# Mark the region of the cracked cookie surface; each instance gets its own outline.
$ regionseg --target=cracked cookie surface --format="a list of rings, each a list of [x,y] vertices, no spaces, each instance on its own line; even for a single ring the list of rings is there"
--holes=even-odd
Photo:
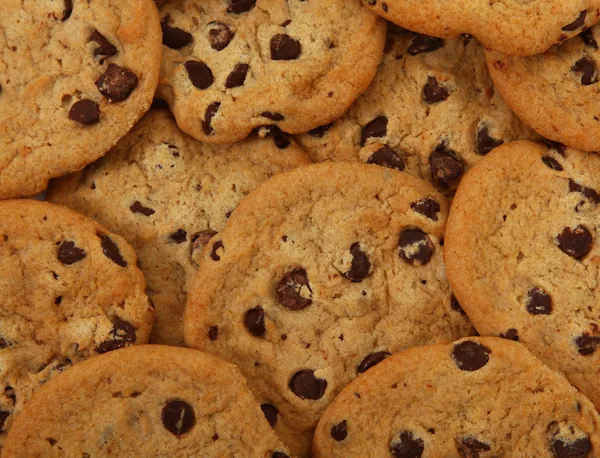
[[[91,217],[125,238],[136,250],[147,281],[148,292],[156,307],[155,320],[151,342],[174,345],[183,345],[183,313],[188,289],[196,273],[202,249],[223,226],[236,205],[255,187],[277,173],[311,163],[295,143],[281,133],[265,138],[254,137],[233,145],[216,146],[200,142],[180,131],[169,111],[152,109],[105,157],[80,172],[54,180],[49,187],[48,200],[64,205]]]
[[[295,137],[313,161],[356,161],[374,163],[401,170],[431,182],[444,194],[452,194],[464,172],[500,143],[514,140],[536,138],[535,133],[518,119],[495,90],[488,73],[482,46],[471,36],[447,40],[416,34],[390,26],[383,58],[371,86],[339,120]]]
[[[549,366],[564,373],[568,379],[599,407],[600,403],[597,387],[597,371],[600,355],[596,348],[600,342],[599,297],[598,289],[600,250],[598,243],[598,219],[600,215],[600,158],[597,154],[584,153],[549,143],[549,147],[531,142],[515,142],[500,147],[485,158],[464,177],[454,199],[447,230],[444,251],[449,280],[460,303],[481,335],[499,335],[519,341]]]
[[[70,366],[90,357],[126,346],[147,343],[151,331],[153,314],[152,305],[145,293],[144,276],[136,266],[136,256],[132,248],[120,237],[110,233],[90,219],[64,208],[52,204],[30,200],[0,201],[0,284],[2,291],[0,302],[0,380],[2,392],[0,396],[0,441],[3,441],[14,420],[34,391],[41,385]]]
[[[26,197],[42,192],[50,178],[78,170],[103,155],[127,132],[149,107],[158,82],[161,54],[161,35],[157,9],[151,0],[131,0],[120,2],[105,0],[84,1],[62,0],[3,0],[0,19],[0,109],[0,198]]]
[[[444,269],[441,247],[448,207],[447,201],[427,183],[404,173],[375,165],[352,163],[326,163],[313,165],[278,175],[252,192],[236,209],[222,231],[205,247],[198,274],[189,293],[184,322],[184,332],[187,345],[211,352],[239,366],[260,403],[270,414],[275,430],[296,456],[308,456],[314,427],[325,408],[348,382],[392,353],[412,346],[451,341],[471,333],[473,329],[451,296]]]
[[[464,339],[452,344],[414,348],[392,356],[348,385],[325,412],[315,432],[314,457],[433,458],[541,457],[546,458],[590,458],[598,455],[600,448],[600,418],[592,403],[574,388],[560,375],[545,366],[521,345],[507,340],[490,337]]]
[[[573,36],[600,21],[600,0],[404,0],[363,0],[363,3],[378,14],[400,26],[417,32],[444,38],[455,38],[462,34],[469,34],[478,38],[486,47],[511,55],[533,55],[542,53],[553,45]]]
[[[385,38],[386,22],[363,6],[359,0],[210,0],[201,2],[197,0],[182,0],[168,2],[160,10],[163,31],[164,55],[158,94],[168,102],[182,130],[202,141],[217,143],[231,143],[245,139],[256,126],[273,125],[288,133],[300,133],[330,122],[340,116],[369,85],[379,62]]]
[[[58,457],[127,456],[145,456],[168,457],[179,456],[271,458],[289,458],[285,449],[268,424],[239,371],[234,367],[213,356],[193,350],[155,345],[145,345],[120,350],[89,360],[70,369],[40,389],[20,416],[5,445],[3,457],[20,457],[25,449],[30,456]]]
[[[600,40],[600,26],[594,26],[577,36],[551,48],[543,54],[528,57],[508,56],[488,50],[486,54],[490,73],[499,92],[514,111],[540,134],[547,138],[584,151],[600,151],[600,103],[598,67],[600,63],[600,53],[597,40]]]

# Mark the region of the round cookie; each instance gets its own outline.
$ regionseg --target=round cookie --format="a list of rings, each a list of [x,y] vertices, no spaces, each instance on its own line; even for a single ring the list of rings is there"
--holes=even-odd
[[[499,92],[517,114],[540,134],[550,139],[584,151],[600,151],[600,97],[598,93],[599,81],[597,66],[600,61],[597,39],[600,39],[600,26],[594,26],[578,36],[553,47],[543,54],[529,57],[508,56],[488,50],[486,54],[490,73]]]
[[[122,236],[135,248],[140,260],[140,266],[146,277],[149,294],[157,308],[151,342],[173,345],[183,345],[183,312],[189,287],[196,273],[202,247],[224,226],[229,215],[241,199],[259,184],[279,172],[310,163],[305,154],[283,134],[267,138],[250,138],[238,144],[218,146],[202,143],[180,131],[168,110],[151,110],[142,121],[103,158],[80,172],[54,180],[49,188],[48,199],[88,215]]]
[[[313,161],[356,161],[374,163],[398,169],[432,182],[444,193],[452,194],[465,170],[498,145],[508,141],[535,138],[535,133],[520,122],[496,92],[488,73],[482,46],[470,37],[447,40],[416,34],[390,26],[383,59],[371,86],[351,107],[347,113],[330,125],[326,125],[296,137]]]
[[[285,132],[297,134],[330,122],[342,115],[357,97],[366,90],[374,75],[380,59],[385,39],[386,23],[356,0],[205,0],[200,8],[198,0],[170,1],[160,9],[163,30],[164,56],[158,94],[168,102],[182,130],[202,141],[214,143],[233,143],[246,138],[254,128],[272,124]]]
[[[30,456],[58,457],[125,456],[168,457],[183,456],[200,456],[206,458],[229,457],[288,458],[288,454],[268,423],[237,369],[213,356],[192,350],[165,346],[145,345],[116,351],[82,363],[55,378],[36,393],[17,420],[5,444],[3,457],[20,457],[25,449]]]
[[[427,183],[406,174],[380,166],[354,163],[322,163],[280,174],[259,187],[242,201],[218,236],[214,237],[204,250],[199,272],[189,293],[184,322],[184,332],[187,345],[214,353],[238,366],[258,400],[271,414],[275,430],[296,456],[308,456],[313,431],[322,412],[344,386],[359,374],[393,353],[411,346],[451,341],[471,333],[471,325],[451,296],[442,259],[441,247],[448,207],[447,201]]]
[[[549,143],[550,147],[530,142],[515,142],[501,146],[487,156],[464,177],[454,199],[447,230],[444,251],[449,280],[460,303],[471,319],[480,334],[502,336],[519,341],[549,366],[562,373],[600,408],[597,375],[600,353],[596,348],[600,342],[599,297],[597,282],[600,272],[597,222],[600,215],[600,157]]]
[[[316,430],[314,444],[314,457],[341,458],[366,457],[381,458],[460,457],[477,458],[482,457],[592,458],[600,452],[600,418],[592,403],[575,389],[560,375],[545,366],[521,345],[507,340],[490,337],[464,339],[452,344],[414,348],[392,356],[348,385],[324,413]]]
[[[400,26],[413,31],[443,38],[456,38],[461,34],[472,34],[487,47],[511,55],[533,55],[542,53],[554,44],[559,43],[581,32],[586,28],[600,21],[600,2],[596,0],[508,0],[501,1],[477,0],[362,0],[365,4],[378,14]]]
[[[132,248],[120,237],[110,233],[90,219],[57,205],[31,200],[10,200],[0,202],[0,269],[0,380],[0,443],[3,441],[14,420],[34,391],[52,377],[82,360],[126,346],[147,343],[152,326],[153,308],[145,292],[145,281],[142,273],[136,266],[136,255]]]
[[[35,195],[45,188],[50,178],[78,170],[103,155],[125,134],[150,106],[158,81],[161,57],[161,33],[157,10],[152,0],[130,0],[116,3],[110,0],[79,1],[67,0],[3,0],[0,16],[0,49],[4,50],[0,63],[0,183],[0,199]]]

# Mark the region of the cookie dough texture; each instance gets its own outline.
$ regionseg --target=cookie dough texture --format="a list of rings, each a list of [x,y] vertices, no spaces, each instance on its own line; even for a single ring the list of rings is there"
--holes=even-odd
[[[227,0],[203,0],[201,7],[196,0],[170,1],[160,9],[165,39],[163,64],[158,94],[168,102],[181,128],[189,134],[203,141],[214,143],[230,143],[242,140],[256,127],[274,124],[287,133],[300,133],[330,122],[342,115],[356,98],[366,90],[374,75],[380,59],[385,39],[386,25],[383,20],[363,6],[360,0]]]
[[[597,67],[600,62],[600,53],[597,40],[600,39],[600,26],[594,26],[578,36],[553,47],[543,54],[528,57],[508,56],[492,51],[485,52],[490,73],[501,95],[517,114],[540,134],[550,139],[584,151],[600,151],[600,106],[599,81]]]
[[[516,142],[497,148],[465,176],[454,199],[447,230],[444,251],[450,283],[460,303],[481,335],[501,335],[519,341],[549,366],[561,372],[600,408],[597,377],[600,352],[596,350],[600,340],[600,322],[598,318],[598,302],[599,254],[597,225],[600,209],[600,157],[551,144],[552,148],[530,142]]]
[[[168,111],[152,109],[146,117],[103,158],[83,171],[52,181],[47,199],[67,206],[93,218],[125,238],[137,251],[142,269],[148,282],[148,292],[156,307],[155,322],[151,342],[173,345],[183,345],[183,312],[189,287],[196,273],[201,251],[213,235],[222,229],[228,217],[242,198],[258,185],[275,174],[310,162],[296,144],[284,136],[260,138],[254,137],[233,145],[216,146],[199,142],[181,131]]]
[[[50,178],[78,170],[103,155],[127,132],[149,107],[158,82],[161,56],[161,32],[157,10],[152,0],[132,0],[117,2],[106,0],[83,1],[63,0],[3,0],[0,12],[0,47],[3,51],[0,62],[0,198],[32,196],[42,191]]]
[[[0,443],[4,439],[14,420],[34,391],[47,381],[70,366],[90,357],[129,345],[147,343],[151,330],[153,313],[151,304],[145,293],[145,282],[141,271],[136,266],[136,256],[132,248],[120,237],[110,233],[90,219],[59,206],[32,200],[8,201],[0,202],[0,288],[2,292],[0,301]]]
[[[374,165],[350,163],[329,163],[313,165],[278,175],[252,192],[238,207],[223,230],[205,248],[197,276],[188,297],[184,326],[186,343],[193,347],[214,353],[238,366],[261,404],[275,413],[272,418],[275,430],[296,456],[308,456],[314,428],[321,414],[343,387],[360,373],[393,353],[411,346],[451,341],[473,332],[470,323],[451,302],[451,292],[445,276],[441,247],[448,207],[446,200],[428,184],[404,173]]]
[[[39,390],[18,419],[4,447],[3,457],[20,457],[25,449],[28,456],[50,457],[133,456],[147,457],[200,456],[208,458],[233,457],[266,458],[286,458],[285,449],[271,429],[237,368],[212,356],[193,350],[163,346],[145,345],[121,350],[95,358],[68,370]]]
[[[543,53],[551,46],[573,36],[600,21],[600,2],[596,0],[466,0],[363,0],[363,3],[378,14],[400,26],[417,32],[444,38],[455,38],[462,34],[470,34],[476,36],[486,47],[511,55],[533,55]]]
[[[464,339],[452,344],[414,348],[392,356],[357,379],[345,388],[323,415],[315,432],[314,457],[336,458],[371,457],[375,458],[464,457],[489,457],[590,458],[598,455],[600,448],[600,419],[592,403],[575,389],[560,375],[545,366],[521,345],[507,340],[490,337]]]
[[[375,163],[399,169],[433,183],[444,193],[452,195],[464,172],[500,143],[514,140],[535,138],[535,133],[518,119],[495,90],[489,75],[482,46],[474,38],[440,39],[389,27],[384,55],[372,84],[339,120],[295,137],[313,161],[355,161]]]

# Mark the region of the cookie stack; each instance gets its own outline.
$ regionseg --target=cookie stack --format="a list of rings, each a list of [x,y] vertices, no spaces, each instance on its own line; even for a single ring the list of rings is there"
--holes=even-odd
[[[600,99],[597,72],[599,1],[283,0],[5,0],[0,9],[0,228],[0,444],[3,457],[187,456],[280,458],[331,457],[534,457],[585,458],[600,457],[600,424],[597,374],[600,361],[600,249],[596,243],[600,206]]]

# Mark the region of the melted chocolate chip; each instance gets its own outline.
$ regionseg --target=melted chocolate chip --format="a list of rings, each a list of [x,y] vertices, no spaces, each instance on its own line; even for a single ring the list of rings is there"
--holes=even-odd
[[[221,51],[227,47],[230,43],[234,37],[234,34],[228,25],[216,21],[209,24],[210,29],[208,33],[208,39],[210,44],[213,49],[217,51]]]
[[[129,69],[111,63],[106,70],[95,83],[100,93],[106,97],[111,102],[118,102],[126,100],[137,86],[138,84],[138,77]]]
[[[550,295],[540,288],[534,288],[528,291],[528,296],[529,297],[526,308],[529,314],[536,315],[544,314],[546,315],[550,314],[552,309],[552,301]]]
[[[475,371],[481,368],[487,364],[491,350],[477,342],[466,340],[455,345],[452,352],[452,358],[458,368],[464,371]]]
[[[202,123],[203,132],[207,135],[209,135],[214,132],[214,130],[211,124],[212,120],[217,113],[219,109],[221,104],[219,102],[215,102],[208,106],[205,113],[205,117]]]
[[[193,409],[188,403],[178,400],[171,400],[163,407],[161,417],[163,426],[170,432],[178,437],[190,431],[195,426],[195,417]]]
[[[387,133],[388,118],[384,116],[379,116],[371,121],[364,127],[362,131],[361,142],[361,146],[364,146],[368,138],[377,138],[386,137]]]
[[[423,98],[427,103],[432,104],[440,102],[446,100],[450,95],[448,90],[442,85],[438,81],[435,77],[429,76],[426,84],[423,90]]]
[[[278,34],[273,36],[270,43],[271,57],[274,60],[295,60],[301,55],[301,43],[287,34]]]
[[[583,194],[587,198],[597,204],[600,203],[600,194],[593,189],[589,188],[583,186],[571,179],[569,179],[569,192],[579,192]]]
[[[350,247],[350,252],[352,256],[352,260],[350,270],[344,274],[345,277],[354,282],[359,282],[366,278],[369,274],[371,264],[367,255],[364,251],[361,250],[359,243],[355,243]]]
[[[511,328],[506,331],[506,333],[500,333],[500,337],[506,339],[515,341],[519,341],[518,331],[513,328]]]
[[[169,235],[169,239],[173,242],[179,244],[183,243],[187,241],[187,232],[183,229],[179,229],[175,232]]]
[[[590,28],[579,34],[579,37],[584,41],[585,45],[593,48],[594,49],[598,49],[598,44],[596,40],[593,35],[592,29]]]
[[[424,442],[421,438],[414,436],[412,432],[408,431],[402,431],[393,439],[390,445],[390,453],[396,458],[420,458],[424,451]]]
[[[224,251],[224,245],[222,241],[218,241],[216,242],[215,242],[212,248],[210,256],[213,261],[220,261],[221,257],[218,253],[218,250],[221,249]]]
[[[374,164],[403,171],[405,167],[405,164],[403,160],[393,149],[386,145],[384,145],[372,154],[367,161],[368,164]]]
[[[215,326],[211,326],[208,331],[208,336],[211,341],[213,341],[217,340],[219,332],[218,326],[214,325]]]
[[[441,209],[440,204],[432,198],[426,198],[410,204],[411,205],[411,209],[416,212],[421,214],[434,221],[437,221],[438,219],[437,213],[439,213]]]
[[[586,458],[588,455],[592,448],[590,441],[588,437],[583,437],[570,442],[559,438],[553,438],[551,445],[552,452],[555,458]]]
[[[267,135],[273,139],[276,147],[280,149],[285,149],[292,143],[288,134],[283,132],[276,126],[268,126],[268,133]]]
[[[569,24],[561,28],[563,29],[560,30],[567,31],[574,31],[578,29],[584,25],[587,13],[586,9],[580,13],[580,14],[576,20]]]
[[[280,121],[284,119],[284,117],[282,114],[274,112],[270,112],[266,111],[260,114],[260,116],[276,121]]]
[[[458,301],[454,295],[452,295],[451,298],[451,308],[463,315],[466,316],[466,314]]]
[[[595,352],[596,348],[600,342],[600,337],[596,336],[591,336],[589,333],[585,332],[583,334],[575,339],[575,343],[578,348],[578,352],[582,355],[586,356],[591,354]]]
[[[72,0],[64,0],[64,9],[62,18],[62,22],[66,20],[71,16],[73,8]]]
[[[363,359],[357,370],[358,373],[361,374],[365,372],[372,367],[378,364],[391,355],[389,352],[382,351],[380,352],[376,352],[369,355]]]
[[[590,85],[598,82],[598,79],[595,62],[589,57],[583,57],[579,59],[571,69],[574,72],[581,73],[581,85]]]
[[[412,40],[408,48],[408,53],[413,56],[422,53],[426,53],[434,51],[444,46],[444,40],[439,38],[434,37],[422,34],[417,34]]]
[[[434,181],[444,184],[448,184],[459,179],[463,174],[466,169],[454,151],[447,148],[443,142],[436,149],[429,157],[430,168]]]
[[[101,34],[96,30],[95,30],[90,37],[90,41],[94,41],[99,45],[94,51],[94,55],[98,56],[111,57],[117,54],[117,48],[113,45]]]
[[[3,349],[8,347],[9,346],[5,338],[4,337],[0,337],[0,349]]]
[[[304,296],[312,296],[312,291],[310,287],[306,270],[302,268],[297,268],[285,274],[277,285],[276,292],[278,302],[285,307],[294,311],[301,310],[312,304],[312,299]]]
[[[332,426],[330,430],[330,434],[333,439],[339,442],[344,440],[347,436],[347,422],[348,421],[344,420],[339,423]]]
[[[121,254],[118,247],[111,238],[107,235],[98,235],[101,241],[101,247],[104,255],[116,264],[122,267],[126,267],[127,263]]]
[[[327,387],[327,381],[323,379],[317,378],[312,370],[304,370],[296,373],[290,382],[289,386],[292,392],[302,399],[313,400],[317,400],[323,397],[324,394]]]
[[[227,10],[228,13],[239,14],[245,13],[251,10],[256,5],[256,0],[229,0],[229,4]]]
[[[244,318],[244,322],[245,326],[252,335],[258,337],[264,338],[266,332],[265,323],[265,316],[264,309],[259,306],[254,308],[247,311]]]
[[[318,127],[309,131],[309,135],[315,138],[322,138],[329,130],[333,125],[333,123],[331,123],[326,125]]]
[[[131,212],[144,215],[145,216],[150,216],[154,214],[155,210],[151,208],[143,206],[140,201],[136,201],[129,207],[131,211]]]
[[[591,233],[585,226],[579,225],[574,230],[568,227],[564,228],[561,234],[558,235],[557,239],[559,248],[566,254],[578,260],[583,259],[591,250],[593,242],[593,238]]]
[[[542,159],[543,163],[548,167],[554,170],[559,171],[563,171],[563,168],[561,164],[553,158],[549,156],[543,156]]]
[[[99,105],[95,102],[91,100],[87,99],[83,99],[74,103],[71,107],[69,113],[69,119],[76,122],[86,125],[92,124],[98,122],[100,118],[100,112]]]
[[[503,144],[504,142],[503,140],[499,140],[494,138],[490,135],[488,127],[484,126],[478,130],[477,139],[477,150],[479,154],[484,155],[488,154],[490,152],[495,148]]]
[[[457,449],[461,456],[467,458],[479,458],[481,452],[490,451],[490,446],[471,437],[468,437],[456,442]]]
[[[187,71],[189,79],[196,88],[203,90],[209,88],[213,84],[214,78],[211,70],[205,63],[197,61],[187,61],[184,65]]]
[[[58,260],[62,263],[66,265],[70,265],[75,263],[85,258],[86,254],[84,250],[77,247],[73,241],[63,241],[60,245],[58,251]]]
[[[400,236],[399,243],[399,252],[401,259],[412,265],[423,266],[429,262],[434,252],[434,247],[428,235],[419,228],[411,228],[409,229],[405,229]]]
[[[6,421],[10,415],[12,413],[11,412],[3,410],[0,409],[0,429],[1,431],[5,431],[5,425]]]
[[[122,320],[118,320],[113,324],[113,328],[111,332],[111,337],[107,340],[104,341],[94,350],[100,354],[126,347],[136,342],[136,337],[135,328],[129,322]]]
[[[172,49],[180,49],[188,45],[192,42],[193,38],[191,34],[179,28],[170,26],[168,25],[169,17],[168,15],[161,21],[161,25],[163,36],[162,40],[163,44]]]
[[[286,453],[277,451],[273,453],[272,458],[290,458]]]
[[[278,410],[273,406],[269,404],[264,404],[260,406],[263,413],[271,427],[273,427],[276,425],[278,416]]]

